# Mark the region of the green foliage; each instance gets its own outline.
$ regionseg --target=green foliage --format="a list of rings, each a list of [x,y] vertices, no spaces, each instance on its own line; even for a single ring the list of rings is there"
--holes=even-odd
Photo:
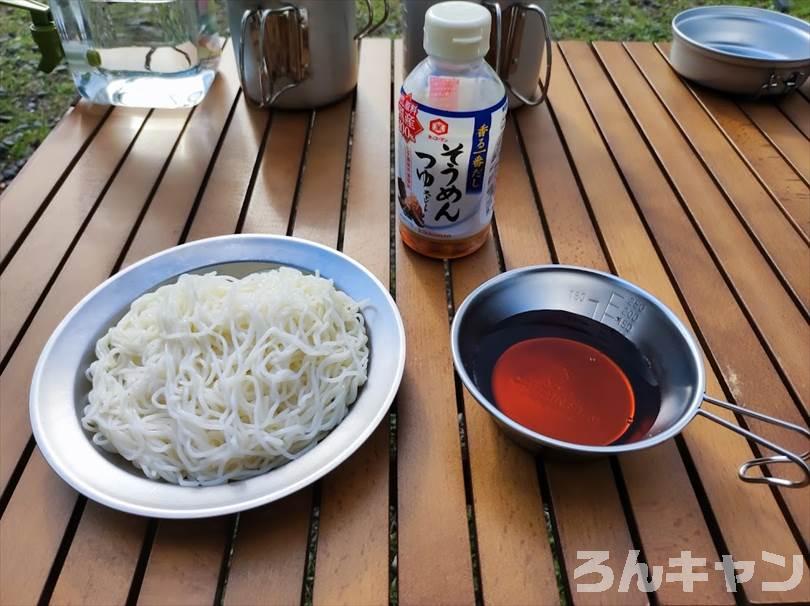
[[[64,113],[76,96],[75,88],[64,63],[49,75],[38,72],[39,54],[28,30],[30,19],[29,12],[2,7],[0,11],[0,181],[4,180],[2,174],[7,168],[12,171],[15,164],[28,157]]]
[[[553,5],[551,13],[552,30],[556,39],[605,40],[645,40],[654,41],[671,39],[670,23],[673,17],[680,11],[696,6],[710,4],[723,4],[720,0],[557,0]],[[793,0],[790,4],[790,14],[806,19],[810,18],[810,0]],[[734,0],[725,3],[773,9],[775,3],[770,0]]]

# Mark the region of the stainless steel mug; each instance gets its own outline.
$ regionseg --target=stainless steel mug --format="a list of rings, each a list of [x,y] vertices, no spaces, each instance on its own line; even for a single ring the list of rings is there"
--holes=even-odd
[[[368,11],[368,20],[364,27],[357,28],[355,0],[228,0],[228,14],[238,69],[244,93],[249,100],[260,107],[274,107],[292,109],[310,109],[331,103],[350,93],[357,84],[358,56],[358,40],[379,28],[386,21],[389,6],[386,0],[384,14],[376,21],[370,0],[364,0]]]
[[[537,105],[545,99],[551,75],[551,37],[547,14],[550,4],[550,0],[531,3],[518,0],[480,0],[492,14],[493,24],[487,60],[500,76],[509,92],[509,108],[515,108],[524,105]],[[424,17],[428,8],[442,0],[403,0],[405,68],[409,71],[424,58],[423,39]],[[543,77],[540,76],[544,55],[547,59]]]

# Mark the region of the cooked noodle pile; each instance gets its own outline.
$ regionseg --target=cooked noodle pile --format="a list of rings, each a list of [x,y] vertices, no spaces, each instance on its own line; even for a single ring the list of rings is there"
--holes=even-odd
[[[86,373],[93,385],[82,421],[96,445],[127,458],[148,477],[183,485],[214,485],[258,475],[303,454],[344,418],[367,378],[368,342],[360,305],[325,279],[286,267],[237,279],[219,275],[182,275],[177,282],[136,299],[128,313],[96,343],[96,358]]]

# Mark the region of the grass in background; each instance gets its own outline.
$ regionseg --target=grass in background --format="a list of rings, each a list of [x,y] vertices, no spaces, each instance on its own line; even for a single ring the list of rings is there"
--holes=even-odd
[[[790,14],[806,20],[810,19],[810,0],[799,0],[775,2],[771,0],[732,0],[725,2],[721,0],[710,1],[704,0],[558,0],[552,4],[551,19],[552,31],[556,39],[605,40],[647,40],[654,41],[671,39],[670,21],[680,11],[697,6],[715,4],[733,4],[771,9],[785,7]]]
[[[64,63],[49,75],[38,71],[39,54],[29,32],[30,18],[27,11],[1,7],[0,12],[0,184],[13,178],[26,159],[41,142],[77,96],[75,88]]]
[[[28,31],[30,21],[27,11],[0,7],[0,192],[6,182],[13,178],[28,157],[41,142],[77,96],[64,63],[49,75],[37,72],[38,54]],[[551,0],[552,31],[555,39],[610,40],[655,40],[670,39],[670,20],[678,11],[697,5],[716,3],[703,0]],[[810,0],[733,0],[729,3],[772,8],[776,5],[789,6],[789,13],[810,20]],[[391,12],[388,21],[373,35],[395,37],[401,34],[401,0],[390,0]],[[382,15],[383,0],[371,0],[376,15]],[[365,22],[364,2],[358,0],[359,21]]]

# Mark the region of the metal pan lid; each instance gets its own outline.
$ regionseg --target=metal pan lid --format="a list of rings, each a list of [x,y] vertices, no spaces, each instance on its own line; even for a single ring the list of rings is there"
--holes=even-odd
[[[810,24],[800,19],[777,12],[758,8],[731,6],[707,6],[685,10],[674,17],[672,25],[674,35],[707,55],[732,63],[774,67],[794,67],[810,63]]]

